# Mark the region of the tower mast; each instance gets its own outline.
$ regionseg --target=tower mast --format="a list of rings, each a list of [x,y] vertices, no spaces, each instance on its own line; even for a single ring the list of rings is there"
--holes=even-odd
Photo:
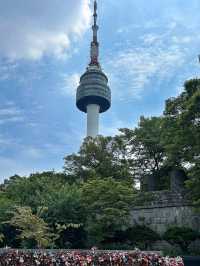
[[[79,110],[83,112],[87,113],[87,137],[96,137],[99,133],[99,114],[105,112],[110,108],[111,104],[111,93],[110,89],[107,84],[108,84],[108,79],[101,69],[99,61],[99,53],[98,30],[99,28],[97,24],[97,2],[98,1],[94,0],[94,4],[93,23],[92,28],[93,36],[90,49],[90,62],[87,68],[85,73],[81,76],[80,80],[80,84],[77,90],[76,99],[76,104]]]
[[[97,21],[97,4],[96,0],[94,2],[94,14],[93,12],[94,23],[92,27],[93,35],[93,41],[91,43],[91,49],[90,56],[91,58],[90,65],[95,65],[99,66],[98,58],[99,56],[99,48],[98,37],[97,35],[99,27],[98,28]]]

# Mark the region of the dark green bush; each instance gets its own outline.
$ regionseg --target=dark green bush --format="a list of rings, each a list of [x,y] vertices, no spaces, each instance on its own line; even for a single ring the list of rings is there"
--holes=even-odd
[[[123,231],[116,231],[113,237],[104,239],[101,244],[105,249],[121,249],[119,250],[129,249],[140,248],[138,249],[144,250],[148,248],[150,243],[151,244],[155,241],[160,240],[160,236],[155,232],[146,226],[136,225],[136,226],[128,228],[127,230]]]
[[[168,229],[163,236],[164,239],[172,244],[176,244],[180,245],[180,246],[184,252],[187,252],[188,245],[193,241],[199,238],[199,233],[195,231],[190,228],[182,227],[172,227]]]
[[[147,249],[150,243],[151,243],[161,239],[160,238],[159,234],[154,231],[151,229],[145,226],[138,225],[133,227],[132,227],[127,230],[126,231],[126,238],[131,245],[137,247],[141,249]]]

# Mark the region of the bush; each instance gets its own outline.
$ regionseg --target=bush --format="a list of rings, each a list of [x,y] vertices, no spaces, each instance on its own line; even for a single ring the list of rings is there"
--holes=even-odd
[[[167,248],[162,250],[164,256],[175,257],[184,255],[184,253],[179,245],[176,244],[172,246],[173,247]]]
[[[190,255],[196,256],[200,256],[200,239],[198,239],[194,241],[189,244],[188,249]]]
[[[172,244],[176,244],[180,245],[181,249],[185,252],[187,252],[188,245],[193,241],[197,239],[199,237],[199,233],[195,231],[190,228],[182,227],[172,227],[168,229],[163,236],[164,239],[168,241]]]
[[[158,240],[160,240],[160,235],[151,229],[145,226],[137,225],[126,230],[126,236],[127,240],[131,243],[131,245],[144,250],[148,248],[149,244]]]
[[[101,242],[101,246],[107,249],[130,250],[135,249],[133,248],[138,248],[142,250],[147,250],[150,244],[158,240],[160,240],[160,236],[155,232],[146,226],[136,225],[136,226],[128,228],[127,230],[123,231],[115,231],[114,236],[109,238],[109,237],[105,238],[104,241]]]

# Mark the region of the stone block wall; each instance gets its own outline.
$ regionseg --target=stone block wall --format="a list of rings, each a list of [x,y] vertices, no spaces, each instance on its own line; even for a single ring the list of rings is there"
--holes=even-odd
[[[131,223],[134,225],[138,224],[141,225],[145,225],[160,234],[163,234],[170,226],[188,227],[198,231],[200,231],[200,215],[196,213],[190,201],[186,200],[185,194],[178,193],[170,191],[160,191],[156,192],[148,192],[149,199],[141,206],[134,206],[131,213]]]

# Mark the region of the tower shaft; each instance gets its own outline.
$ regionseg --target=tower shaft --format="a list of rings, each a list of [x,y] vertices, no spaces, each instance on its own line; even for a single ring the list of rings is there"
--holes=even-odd
[[[99,53],[98,30],[99,28],[97,24],[97,2],[98,1],[94,0],[94,12],[93,17],[94,19],[92,28],[93,34],[90,51],[90,62],[87,68],[85,73],[81,76],[79,85],[77,89],[76,98],[76,104],[79,110],[83,112],[87,113],[87,136],[94,138],[99,134],[99,114],[106,112],[110,108],[111,104],[111,91],[108,85],[108,79],[102,70],[99,61]]]
[[[87,105],[87,137],[93,137],[93,138],[97,136],[99,132],[99,116],[100,106],[96,104],[91,104]]]

